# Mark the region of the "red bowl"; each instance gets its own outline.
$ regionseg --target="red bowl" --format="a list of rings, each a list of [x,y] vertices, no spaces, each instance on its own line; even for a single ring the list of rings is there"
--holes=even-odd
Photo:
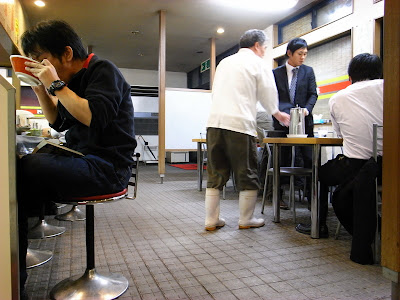
[[[10,58],[11,63],[15,73],[18,78],[29,85],[33,86],[40,85],[41,83],[37,77],[30,72],[25,69],[26,65],[25,64],[26,61],[40,63],[36,61],[27,57],[26,57],[19,55],[11,55]]]

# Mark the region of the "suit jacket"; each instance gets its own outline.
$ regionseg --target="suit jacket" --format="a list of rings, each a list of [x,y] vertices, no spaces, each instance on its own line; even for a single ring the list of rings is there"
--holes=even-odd
[[[303,108],[307,108],[309,115],[307,116],[305,121],[306,125],[306,133],[308,128],[313,128],[313,122],[312,111],[317,99],[316,83],[313,69],[311,67],[304,65],[299,66],[295,97],[295,104],[290,103],[289,88],[286,65],[285,64],[273,70],[273,72],[279,96],[279,110],[290,114],[290,109],[296,106],[296,104]],[[274,127],[281,130],[281,126],[275,126],[280,124],[275,118],[274,121]]]

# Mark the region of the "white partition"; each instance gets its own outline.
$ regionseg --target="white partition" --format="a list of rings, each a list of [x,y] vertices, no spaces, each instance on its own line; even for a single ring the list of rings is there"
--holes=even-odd
[[[196,150],[196,144],[191,141],[195,138],[200,138],[200,133],[205,133],[206,129],[206,123],[208,118],[211,105],[211,92],[207,90],[175,89],[166,89],[165,114],[165,148],[167,151],[174,150]]]

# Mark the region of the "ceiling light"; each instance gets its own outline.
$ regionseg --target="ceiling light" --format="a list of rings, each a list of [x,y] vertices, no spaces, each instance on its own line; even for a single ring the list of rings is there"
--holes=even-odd
[[[217,29],[217,33],[221,34],[224,33],[225,29],[224,31],[224,28],[221,27]]]
[[[45,6],[45,2],[40,0],[38,0],[34,2],[35,5],[39,7],[44,7]]]

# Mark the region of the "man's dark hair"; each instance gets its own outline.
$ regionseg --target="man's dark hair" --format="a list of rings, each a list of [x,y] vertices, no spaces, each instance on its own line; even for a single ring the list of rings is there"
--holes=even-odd
[[[380,58],[376,55],[367,53],[363,53],[356,56],[350,61],[348,69],[348,74],[351,78],[353,84],[354,83],[359,81],[379,79],[382,78],[382,62]]]
[[[83,45],[81,39],[70,25],[64,21],[58,20],[52,20],[40,22],[32,28],[23,33],[21,39],[23,52],[27,55],[37,54],[38,50],[49,52],[56,58],[61,59],[62,54],[65,52],[65,47],[70,46],[73,51],[73,55],[74,59],[86,59],[88,55],[86,50]]]
[[[308,50],[308,46],[307,43],[304,39],[300,38],[295,38],[291,40],[290,40],[287,46],[286,57],[287,55],[287,51],[290,50],[292,54],[297,50],[303,48],[307,48]]]
[[[257,41],[261,45],[263,45],[267,39],[265,33],[261,30],[256,29],[252,29],[247,31],[241,36],[239,43],[240,48],[249,48],[254,46]]]

